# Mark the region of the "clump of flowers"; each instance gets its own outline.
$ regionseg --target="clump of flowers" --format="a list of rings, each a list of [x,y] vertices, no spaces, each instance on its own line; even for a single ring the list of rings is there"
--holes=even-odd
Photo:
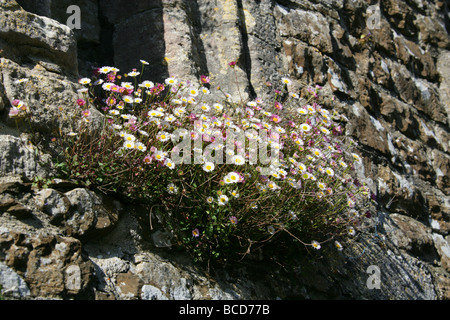
[[[103,113],[105,121],[102,130],[94,135],[88,129],[90,121],[84,121],[77,135],[64,135],[61,140],[61,169],[68,175],[107,193],[115,193],[158,207],[163,225],[174,234],[178,243],[188,249],[197,261],[209,262],[243,258],[257,246],[277,241],[281,234],[286,234],[305,247],[320,250],[326,242],[332,242],[338,251],[343,249],[340,240],[354,235],[367,218],[365,211],[370,210],[370,190],[352,176],[355,163],[362,161],[352,148],[352,141],[343,134],[342,115],[338,114],[320,93],[321,87],[305,88],[303,93],[289,92],[291,80],[286,77],[282,79],[272,101],[264,101],[260,98],[244,102],[234,103],[229,94],[218,89],[212,94],[210,78],[202,75],[197,83],[184,82],[173,75],[160,84],[140,79],[141,72],[133,70],[122,77],[114,67],[103,67],[98,69],[92,79],[83,78],[79,82],[87,88],[75,104],[79,107],[81,119],[89,119],[93,108]],[[233,62],[229,66],[234,69],[237,63]],[[146,64],[142,61],[142,72]]]

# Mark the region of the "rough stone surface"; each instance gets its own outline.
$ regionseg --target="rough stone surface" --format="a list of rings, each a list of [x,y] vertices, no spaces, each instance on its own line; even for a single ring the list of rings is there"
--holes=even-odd
[[[18,299],[22,298],[23,299],[30,295],[30,291],[26,283],[15,271],[4,264],[0,262],[0,285],[2,288],[2,295]]]
[[[65,71],[75,75],[78,75],[77,56],[77,44],[69,27],[54,20],[46,17],[36,15],[28,12],[19,7],[14,0],[2,1],[0,4],[0,37],[1,43],[0,47],[2,50],[6,43],[11,44],[4,49],[10,51],[14,56],[18,57],[29,58],[34,57],[38,59],[48,60],[52,61]]]
[[[33,178],[37,176],[46,176],[46,170],[39,162],[39,157],[36,156],[37,148],[22,139],[7,135],[0,135],[0,172],[2,176],[20,176],[25,177],[31,180]]]
[[[65,26],[69,1],[43,0],[0,0],[0,7],[0,240],[0,272],[5,275],[2,292],[5,297],[16,299],[61,298],[134,299],[450,299],[449,241],[450,221],[450,110],[450,67],[449,6],[443,1],[382,0],[380,4],[363,0],[345,1],[263,0],[171,1],[82,0],[82,29],[72,31]],[[356,141],[364,161],[357,171],[375,193],[379,204],[376,228],[345,244],[342,252],[325,249],[315,255],[297,258],[292,267],[280,266],[262,251],[258,259],[216,270],[213,274],[206,274],[190,263],[188,258],[173,249],[161,229],[149,231],[148,211],[132,206],[116,206],[92,191],[74,186],[53,186],[49,189],[31,189],[27,183],[36,176],[49,175],[35,156],[37,150],[17,136],[14,121],[7,116],[12,101],[20,97],[29,105],[37,130],[46,134],[59,127],[73,131],[71,119],[80,86],[76,82],[78,75],[89,76],[93,66],[113,65],[125,73],[140,67],[140,58],[150,62],[144,74],[150,81],[161,82],[170,74],[194,82],[203,74],[211,77],[213,90],[218,84],[236,100],[267,96],[281,77],[286,75],[293,81],[291,90],[299,90],[306,84],[323,86],[323,92],[335,95],[334,108],[348,117],[344,124],[348,135]],[[381,274],[381,290],[367,288],[368,266],[379,266]],[[13,83],[22,77],[31,79],[24,87]],[[55,118],[61,105],[66,119]],[[235,69],[228,68],[229,61],[238,61]]]

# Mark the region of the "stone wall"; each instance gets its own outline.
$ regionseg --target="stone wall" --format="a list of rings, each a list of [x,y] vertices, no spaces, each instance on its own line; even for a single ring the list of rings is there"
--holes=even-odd
[[[190,1],[186,0],[131,1],[113,0],[52,1],[0,0],[0,113],[2,121],[0,125],[0,272],[4,296],[19,299],[52,298],[127,299],[273,299],[277,298],[340,299],[449,299],[450,277],[450,127],[450,68],[449,7],[444,1],[408,0],[353,1],[251,0]],[[365,161],[358,171],[377,195],[379,205],[377,227],[372,234],[363,235],[342,253],[327,251],[320,257],[299,257],[295,267],[280,266],[263,253],[256,260],[218,270],[210,277],[190,264],[184,255],[169,248],[167,237],[162,230],[150,232],[148,210],[104,198],[80,186],[58,181],[46,189],[31,186],[33,176],[51,176],[50,170],[37,159],[46,159],[14,131],[14,124],[6,117],[11,101],[19,96],[38,108],[36,124],[43,133],[65,119],[70,124],[70,115],[77,93],[77,78],[90,75],[91,67],[112,64],[125,73],[138,66],[140,58],[151,62],[146,74],[149,80],[161,81],[170,74],[185,79],[198,79],[201,74],[208,75],[227,92],[247,98],[266,97],[270,89],[265,82],[277,83],[283,76],[291,77],[295,89],[305,83],[322,85],[325,93],[336,95],[335,107],[347,115],[346,132],[357,140]],[[64,25],[68,16],[65,10],[70,4],[78,4],[82,10],[82,28],[73,32]],[[366,284],[370,264],[381,268],[381,289],[369,290]],[[33,79],[31,89],[24,91],[13,81],[25,77]],[[67,119],[54,118],[60,105]],[[227,64],[234,60],[238,61],[235,75]]]

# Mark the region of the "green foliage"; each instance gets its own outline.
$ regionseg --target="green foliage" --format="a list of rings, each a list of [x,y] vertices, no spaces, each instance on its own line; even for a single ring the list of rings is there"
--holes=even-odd
[[[32,185],[34,188],[43,189],[49,188],[49,186],[52,182],[52,179],[40,177],[34,177],[33,182],[32,180]]]
[[[137,79],[141,73],[134,71],[122,77],[115,68],[105,67],[98,70],[93,79],[80,79],[86,88],[77,103],[80,107],[80,126],[76,133],[60,129],[61,135],[58,140],[60,156],[55,165],[64,177],[81,181],[86,185],[108,193],[120,194],[133,201],[156,205],[164,226],[174,234],[178,244],[188,250],[195,260],[203,263],[220,262],[241,259],[258,246],[279,241],[285,234],[307,247],[320,249],[321,243],[352,235],[367,222],[366,213],[372,208],[369,189],[352,177],[355,163],[362,160],[353,150],[354,144],[343,132],[342,116],[333,110],[332,97],[321,97],[321,87],[306,87],[297,94],[289,90],[290,80],[283,77],[281,90],[274,90],[273,101],[266,102],[259,99],[237,102],[219,88],[212,93],[210,80],[203,75],[198,84],[183,82],[169,77],[163,85]],[[251,162],[254,151],[255,142],[259,149],[269,149],[271,163]],[[90,125],[94,110],[104,114],[104,124],[100,130],[93,130]],[[174,158],[181,153],[190,160],[179,164]],[[225,151],[226,162],[217,161],[216,156]],[[40,185],[45,186],[45,182],[37,181]]]

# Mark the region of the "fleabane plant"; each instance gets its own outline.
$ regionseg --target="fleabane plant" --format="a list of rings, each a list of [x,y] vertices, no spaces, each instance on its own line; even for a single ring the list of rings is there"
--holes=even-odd
[[[85,87],[78,102],[81,124],[79,130],[60,136],[61,160],[58,165],[66,176],[80,180],[104,192],[121,194],[131,200],[149,204],[167,230],[173,234],[176,243],[188,249],[196,261],[208,262],[241,259],[261,245],[276,242],[284,233],[306,248],[320,249],[325,242],[332,242],[338,250],[343,250],[342,239],[353,236],[369,217],[371,198],[370,189],[353,178],[354,163],[361,161],[348,137],[344,135],[341,115],[325,106],[320,87],[306,88],[302,94],[288,91],[290,80],[283,77],[279,90],[274,90],[273,101],[258,99],[236,102],[218,87],[213,89],[208,76],[201,76],[197,84],[170,77],[160,84],[140,78],[146,62],[142,61],[142,71],[135,70],[125,75],[118,75],[119,70],[112,67],[103,67],[97,70],[93,78],[84,78],[79,81]],[[88,128],[93,110],[103,112],[105,121],[101,130],[94,132]]]

